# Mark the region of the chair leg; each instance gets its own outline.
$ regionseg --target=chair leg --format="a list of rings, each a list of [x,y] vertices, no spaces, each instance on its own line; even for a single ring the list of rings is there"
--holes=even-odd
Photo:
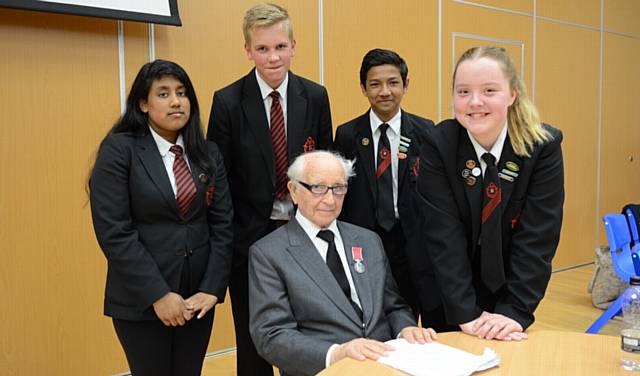
[[[621,305],[622,295],[617,298],[603,314],[587,329],[585,333],[590,334],[597,334],[604,325],[611,319],[616,316],[621,314]]]

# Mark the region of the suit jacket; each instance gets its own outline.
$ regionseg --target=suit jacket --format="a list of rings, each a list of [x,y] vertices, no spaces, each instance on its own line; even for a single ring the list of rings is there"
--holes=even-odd
[[[270,130],[255,72],[251,70],[247,75],[230,85],[214,93],[213,102],[207,137],[217,143],[223,156],[227,170],[235,214],[234,219],[234,266],[246,263],[248,249],[251,244],[266,233],[275,196],[276,176]],[[328,96],[324,87],[289,72],[289,81],[287,91],[287,139],[288,157],[290,162],[303,152],[312,149],[330,149],[332,145],[332,126]]]
[[[424,220],[422,232],[424,246],[413,254],[413,265],[422,277],[418,287],[422,306],[428,309],[443,304],[448,323],[455,325],[473,320],[484,310],[490,309],[513,319],[526,328],[534,322],[533,313],[544,295],[551,274],[551,262],[558,244],[562,220],[564,196],[563,161],[561,148],[562,134],[560,130],[544,125],[554,139],[535,146],[530,157],[520,157],[514,154],[508,135],[497,168],[502,172],[509,164],[518,173],[513,182],[501,179],[502,199],[500,207],[502,228],[502,253],[506,282],[498,292],[487,299],[478,295],[482,283],[477,262],[478,243],[483,199],[481,178],[474,185],[467,185],[462,175],[467,161],[474,161],[476,167],[480,165],[466,130],[455,120],[445,120],[430,131],[421,151],[421,165],[418,183],[418,191],[422,201]],[[434,289],[439,290],[439,295],[427,292]]]
[[[376,167],[374,156],[375,152],[369,117],[369,110],[366,113],[344,124],[337,128],[334,149],[349,159],[356,159],[355,169],[356,175],[349,180],[349,190],[345,198],[340,219],[373,230],[376,226],[376,209],[377,195],[375,171]],[[417,219],[416,207],[414,203],[414,195],[417,177],[415,167],[418,162],[421,142],[425,136],[427,129],[434,126],[433,121],[402,111],[401,116],[401,135],[411,139],[407,153],[407,159],[398,159],[398,193],[397,204],[401,226],[405,235],[416,233]]]
[[[259,355],[291,375],[314,375],[325,367],[325,357],[330,346],[363,337],[384,341],[395,338],[404,327],[416,325],[410,310],[399,295],[388,265],[380,239],[375,233],[357,226],[338,221],[338,227],[343,240],[356,290],[362,306],[364,324],[358,316],[310,239],[296,220],[291,221],[257,242],[251,247],[249,257],[250,331]],[[355,273],[353,258],[349,251],[354,246],[362,247],[365,269],[363,274]]]
[[[166,170],[151,132],[147,131],[142,135],[123,133],[109,135],[101,145],[90,181],[90,200],[95,234],[108,262],[104,310],[106,315],[121,319],[134,320],[157,319],[152,304],[170,291],[178,292],[183,263],[189,262],[191,270],[191,290],[207,292],[216,296],[220,302],[224,300],[231,262],[232,218],[233,214],[226,175],[221,156],[215,144],[208,141],[208,151],[212,161],[214,173],[207,175],[201,167],[190,161],[191,172],[197,187],[197,195],[185,218],[180,214]]]

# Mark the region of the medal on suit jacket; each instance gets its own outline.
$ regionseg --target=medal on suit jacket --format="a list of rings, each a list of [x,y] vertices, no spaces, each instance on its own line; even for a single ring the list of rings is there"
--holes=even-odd
[[[363,259],[362,248],[360,247],[353,247],[351,248],[352,256],[353,258],[355,263],[354,268],[357,273],[361,274],[365,272],[365,267],[363,263]]]

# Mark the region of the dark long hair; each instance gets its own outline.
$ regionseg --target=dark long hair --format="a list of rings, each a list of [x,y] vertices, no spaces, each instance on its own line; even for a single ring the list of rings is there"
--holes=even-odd
[[[158,59],[142,66],[133,83],[127,98],[125,112],[114,125],[105,138],[112,134],[128,132],[141,136],[150,132],[148,127],[148,114],[141,111],[139,104],[141,100],[147,100],[153,82],[165,76],[172,76],[184,85],[190,104],[190,116],[188,121],[180,131],[184,141],[185,151],[188,156],[190,163],[194,163],[211,175],[214,163],[208,156],[206,142],[203,134],[198,101],[192,82],[183,68],[174,62]]]

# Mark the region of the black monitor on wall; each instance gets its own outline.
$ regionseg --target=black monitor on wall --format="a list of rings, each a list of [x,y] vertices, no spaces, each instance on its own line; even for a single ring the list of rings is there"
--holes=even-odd
[[[181,22],[178,10],[177,0],[60,0],[0,0],[0,7],[22,9],[78,15],[153,23],[181,26]]]

